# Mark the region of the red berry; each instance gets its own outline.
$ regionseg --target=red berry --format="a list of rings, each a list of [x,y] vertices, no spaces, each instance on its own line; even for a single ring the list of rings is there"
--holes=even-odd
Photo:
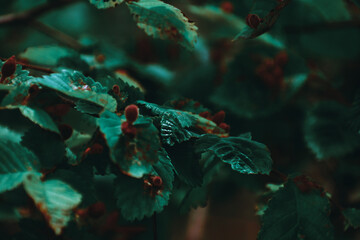
[[[283,78],[284,72],[283,74],[283,69],[280,67],[278,66],[274,68],[272,72],[274,78],[280,80]]]
[[[29,95],[33,97],[36,96],[39,91],[39,86],[35,84],[33,84],[29,87],[28,91]]]
[[[161,188],[163,183],[162,178],[159,176],[152,176],[151,179],[152,184],[154,187]]]
[[[13,56],[8,59],[3,65],[1,69],[1,71],[2,77],[1,75],[0,83],[4,82],[4,80],[8,77],[12,76],[15,72],[16,68],[16,62],[14,54]]]
[[[137,106],[133,104],[130,105],[125,108],[125,116],[127,120],[127,122],[131,123],[135,122],[138,117],[139,114],[139,110]]]
[[[246,18],[246,24],[250,27],[254,29],[256,29],[262,21],[262,20],[258,15],[254,14],[248,14]]]
[[[119,95],[120,95],[120,87],[119,86],[115,84],[114,86],[113,84],[112,90],[114,94]]]
[[[136,133],[136,129],[131,123],[127,122],[123,122],[121,125],[121,129],[124,135],[125,135],[132,138],[135,137]]]
[[[228,133],[230,130],[230,126],[228,124],[224,123],[220,123],[219,126],[221,128],[224,130],[226,130],[224,131]]]
[[[97,54],[95,58],[97,62],[102,63],[104,62],[106,58],[105,59],[105,55],[101,54],[98,54],[98,56]]]
[[[106,211],[106,208],[104,203],[102,202],[98,202],[94,204],[93,203],[90,207],[89,205],[88,212],[90,217],[94,218],[98,218],[102,216]]]
[[[103,146],[101,144],[97,143],[96,143],[92,145],[90,152],[90,154],[101,154],[103,151]]]
[[[58,126],[60,133],[64,141],[68,139],[72,136],[73,131],[72,127],[66,124],[63,124]]]
[[[288,61],[288,53],[287,55],[286,51],[280,51],[275,57],[275,63],[278,65],[282,66],[286,65],[286,64]]]
[[[224,121],[225,117],[225,112],[222,110],[218,112],[210,119],[218,125]]]
[[[200,116],[207,119],[210,118],[210,112],[208,111],[203,112],[199,113],[199,117]]]
[[[234,11],[234,7],[232,3],[228,1],[223,1],[225,2],[222,2],[220,7],[221,7],[222,10],[227,13],[232,13]]]

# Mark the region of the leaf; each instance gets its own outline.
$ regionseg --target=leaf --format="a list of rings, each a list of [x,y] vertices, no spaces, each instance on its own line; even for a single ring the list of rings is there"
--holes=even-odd
[[[213,154],[222,161],[231,165],[232,169],[241,173],[248,174],[269,174],[272,169],[272,161],[269,150],[264,144],[254,141],[249,138],[244,136],[223,138],[213,135],[204,135],[199,138],[195,144],[196,151],[199,153],[208,152]]]
[[[353,208],[346,208],[348,209],[344,209],[342,212],[344,216],[346,221],[345,230],[347,230],[350,226],[356,229],[360,227],[360,210]]]
[[[305,138],[307,145],[312,151],[316,155],[317,159],[321,160],[334,157],[335,158],[341,157],[354,151],[360,144],[360,136],[351,130],[347,125],[346,117],[349,110],[344,106],[336,102],[325,101],[319,103],[311,109],[305,121],[304,131],[305,133]]]
[[[33,80],[35,82],[45,87],[47,87],[63,94],[71,99],[87,101],[87,102],[95,104],[107,110],[114,112],[116,109],[117,104],[115,99],[111,96],[107,94],[107,88],[103,87],[100,83],[95,81],[89,77],[85,77],[82,73],[75,71],[65,70],[60,73],[55,73],[48,76],[44,76],[41,78],[37,78]]]
[[[152,115],[161,116],[160,125],[161,125],[160,130],[161,137],[163,142],[168,145],[172,146],[176,143],[180,143],[188,140],[194,135],[190,131],[186,129],[192,127],[195,122],[195,117],[188,113],[183,111],[171,109],[166,107],[162,107],[156,104],[150,103],[143,101],[137,101],[137,104],[145,110],[150,111]]]
[[[21,113],[27,118],[41,127],[47,130],[60,134],[58,127],[56,125],[52,119],[47,112],[40,108],[34,107],[22,106],[18,107]]]
[[[104,112],[98,121],[98,124],[102,133],[104,133],[107,144],[110,150],[110,156],[113,162],[117,164],[125,174],[127,174],[136,178],[140,178],[145,174],[151,173],[152,168],[152,164],[158,161],[158,152],[160,148],[160,141],[158,137],[158,131],[151,120],[140,115],[134,123],[134,127],[136,128],[136,134],[134,138],[129,137],[123,134],[121,128],[121,124],[126,121],[124,115],[120,117],[113,113],[109,112]]]
[[[55,45],[51,45],[47,46],[41,46],[31,47],[27,48],[24,52],[20,54],[20,58],[32,63],[35,64],[43,65],[48,66],[57,66],[59,62],[62,58],[73,57],[77,56],[78,54],[73,50],[68,48]]]
[[[255,38],[269,31],[276,22],[283,8],[287,6],[290,2],[290,0],[285,0],[283,1],[278,1],[278,5],[273,9],[264,17],[262,22],[255,28],[250,28],[252,27],[247,26],[241,30],[239,34],[235,36],[234,40],[236,40],[240,38],[246,39],[250,39]]]
[[[22,137],[21,144],[29,149],[36,154],[41,164],[42,168],[50,169],[61,163],[64,159],[65,155],[65,145],[63,141],[59,135],[45,130],[40,128],[41,127],[34,126],[27,131]]]
[[[118,5],[119,5],[125,0],[89,0],[91,4],[95,5],[98,9],[105,9],[115,7]]]
[[[34,78],[30,76],[29,75],[29,71],[25,70],[22,69],[22,65],[18,64],[17,63],[15,72],[11,78],[11,80],[10,82],[14,84],[25,82],[28,80]],[[0,60],[0,69],[5,62]]]
[[[125,219],[132,221],[136,219],[141,219],[145,217],[149,217],[155,213],[155,212],[160,213],[168,203],[173,186],[174,175],[173,171],[173,167],[170,160],[163,151],[161,151],[159,161],[154,166],[153,172],[150,174],[161,177],[163,184],[163,188],[154,195],[144,192],[144,179],[137,179],[126,176],[118,176],[115,180],[115,196],[117,200],[117,206],[121,209],[121,213]]]
[[[33,200],[37,208],[41,211],[49,225],[54,231],[56,235],[60,235],[63,229],[68,223],[71,219],[71,213],[73,209],[79,205],[82,199],[82,196],[72,188],[70,186],[59,180],[48,180],[44,182],[41,182],[40,177],[35,175],[28,175],[25,179],[24,184],[25,190],[28,194]]]
[[[82,195],[82,201],[78,208],[87,207],[97,201],[95,194],[96,193],[94,184],[93,167],[90,165],[86,165],[82,164],[82,165],[75,167],[71,169],[59,169],[52,173],[47,176],[47,179],[53,179],[60,180],[67,184],[76,191]]]
[[[138,27],[144,29],[147,34],[156,38],[167,39],[173,40],[178,42],[185,47],[189,49],[193,49],[195,44],[197,40],[197,28],[194,23],[189,20],[180,10],[174,7],[159,0],[140,0],[136,1],[132,1],[126,2],[137,23]]]
[[[0,193],[11,190],[19,186],[23,181],[26,176],[31,173],[38,171],[39,163],[37,157],[29,150],[26,147],[22,146],[18,143],[13,142],[4,140],[2,135],[2,137],[0,140]]]
[[[265,213],[262,217],[262,227],[257,238],[260,240],[271,240],[275,239],[290,240],[298,239],[321,240],[329,240],[334,239],[333,227],[329,219],[330,207],[328,198],[318,190],[312,190],[309,192],[301,192],[299,188],[292,178],[284,186],[284,187],[277,191],[269,202]]]

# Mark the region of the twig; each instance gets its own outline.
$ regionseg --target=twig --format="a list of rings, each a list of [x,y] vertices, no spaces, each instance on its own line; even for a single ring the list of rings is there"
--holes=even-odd
[[[30,22],[43,14],[55,9],[74,3],[80,0],[57,0],[55,1],[49,1],[46,3],[37,7],[22,12],[16,13],[12,13],[0,16],[0,25],[17,24],[22,23],[22,24]]]
[[[54,71],[52,69],[30,64],[23,63],[18,61],[16,61],[16,64],[18,64],[24,67],[25,68],[27,68],[43,72],[47,73],[51,74],[49,73],[54,73]],[[6,58],[0,57],[0,60],[5,61],[8,59]]]
[[[270,171],[270,176],[272,176],[280,179],[285,182],[286,182],[288,178],[287,175],[275,169],[272,169],[271,173]]]
[[[58,30],[43,23],[39,21],[35,20],[30,23],[31,26],[37,30],[47,35],[61,43],[70,47],[76,50],[80,50],[82,47],[82,45],[75,39],[65,33]]]

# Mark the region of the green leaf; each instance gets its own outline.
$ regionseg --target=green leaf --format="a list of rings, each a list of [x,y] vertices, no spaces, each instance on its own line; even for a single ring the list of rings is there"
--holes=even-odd
[[[40,161],[42,168],[50,169],[59,164],[64,160],[65,152],[65,145],[63,141],[59,135],[45,130],[40,128],[41,127],[34,126],[25,133],[22,138],[21,144],[29,149],[36,154]]]
[[[256,27],[258,28],[252,28],[248,26],[244,27],[241,31],[234,39],[235,40],[240,39],[238,38],[249,39],[255,38],[269,31],[276,22],[279,17],[282,10],[285,7],[289,4],[290,0],[285,0],[283,1],[279,1],[277,6],[270,11],[263,19],[263,21]]]
[[[124,173],[137,178],[141,178],[143,175],[151,172],[153,163],[157,162],[159,157],[158,152],[160,148],[160,143],[158,131],[151,120],[140,115],[134,123],[134,127],[136,128],[136,134],[134,138],[129,137],[123,134],[121,130],[121,124],[126,121],[124,115],[120,117],[113,113],[109,112],[104,112],[98,121],[101,132],[103,132],[109,148],[112,161],[118,165]]]
[[[11,80],[10,82],[14,84],[25,82],[28,80],[34,78],[30,76],[29,75],[29,71],[25,70],[22,69],[22,65],[18,64],[17,63],[15,72],[11,78]],[[0,60],[0,69],[5,62],[4,62]]]
[[[59,46],[54,45],[50,45],[48,46],[41,46],[31,47],[27,48],[24,52],[20,54],[20,58],[32,63],[47,66],[57,66],[59,62],[62,58],[71,57],[77,56],[78,55],[74,50],[67,48]]]
[[[202,135],[197,141],[195,145],[196,151],[200,153],[207,152],[214,154],[218,158],[222,161],[231,165],[232,169],[241,173],[248,174],[269,174],[272,169],[272,161],[269,150],[264,144],[254,141],[250,137],[244,136],[223,138],[213,135]]]
[[[25,179],[24,184],[25,190],[32,199],[37,207],[42,213],[50,226],[54,231],[56,235],[60,235],[63,229],[68,223],[71,219],[71,214],[73,209],[79,205],[82,199],[82,195],[77,192],[72,188],[70,186],[59,180],[48,180],[44,182],[41,181],[39,176],[33,175],[28,175]]]
[[[173,186],[174,175],[173,168],[170,160],[163,151],[161,151],[159,161],[154,166],[154,168],[151,174],[155,176],[160,176],[163,183],[162,188],[154,194],[148,192],[144,192],[145,181],[147,177],[146,175],[144,179],[137,179],[126,176],[119,176],[115,180],[115,196],[117,200],[117,206],[121,209],[121,213],[125,219],[132,221],[136,219],[141,219],[145,217],[149,217],[156,212],[160,213],[168,203]]]
[[[328,198],[318,190],[312,190],[308,192],[302,192],[291,178],[284,186],[284,187],[277,191],[269,202],[265,213],[262,217],[262,227],[257,238],[260,240],[271,240],[275,239],[290,240],[298,239],[321,240],[329,240],[334,239],[333,227],[329,219],[330,210],[330,206]]]
[[[360,227],[360,210],[353,208],[346,208],[348,209],[344,209],[342,212],[344,216],[346,221],[345,230],[347,230],[350,226],[356,229]]]
[[[49,88],[59,92],[63,94],[76,102],[76,100],[81,100],[98,105],[104,109],[114,112],[117,106],[116,100],[111,96],[107,94],[107,88],[103,87],[100,83],[95,81],[89,77],[85,77],[82,73],[75,71],[65,70],[60,73],[55,73],[48,76],[44,76],[41,78],[37,78],[33,80],[35,82],[41,85]]]
[[[138,1],[131,1],[127,3],[127,4],[137,23],[138,27],[143,29],[147,34],[156,38],[167,39],[173,40],[178,42],[182,45],[189,49],[193,49],[195,44],[197,40],[197,28],[194,23],[190,21],[180,10],[174,7],[159,0],[140,0]]]
[[[194,135],[190,131],[186,129],[192,127],[195,123],[195,117],[188,113],[183,111],[171,109],[166,107],[162,107],[156,104],[150,103],[143,101],[137,101],[137,103],[145,112],[149,110],[151,114],[161,117],[160,124],[160,132],[163,142],[168,145],[172,146],[176,143],[180,143],[188,140]]]
[[[56,125],[52,119],[47,112],[40,108],[34,107],[22,106],[18,107],[23,116],[24,115],[27,118],[41,127],[47,130],[60,134],[58,127]]]
[[[115,7],[118,5],[119,5],[123,2],[125,1],[123,0],[89,0],[91,4],[95,5],[98,9],[105,9]]]
[[[360,144],[360,136],[351,130],[348,126],[346,117],[348,114],[348,109],[339,103],[335,102],[320,102],[310,110],[306,119],[304,128],[305,134],[305,138],[307,145],[315,154],[318,159],[321,160],[334,157],[335,158],[341,157],[354,151]]]
[[[17,143],[9,141],[5,141],[4,139],[0,139],[0,193],[11,190],[17,187],[22,184],[25,177],[29,174],[38,171],[39,167],[39,163],[37,158],[31,151]]]

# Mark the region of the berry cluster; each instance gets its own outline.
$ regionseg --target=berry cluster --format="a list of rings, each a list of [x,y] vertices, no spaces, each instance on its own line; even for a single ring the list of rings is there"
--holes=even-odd
[[[225,117],[225,112],[222,110],[213,115],[211,115],[209,111],[206,111],[199,114],[199,116],[203,117],[214,122],[219,127],[223,129],[227,132],[231,131],[230,130],[230,126],[228,124],[224,123]]]
[[[139,114],[139,110],[137,106],[133,104],[131,104],[125,108],[125,113],[126,121],[121,124],[121,129],[123,133],[127,136],[132,138],[135,137],[136,133],[136,129],[133,125],[133,124],[137,119]]]
[[[283,67],[287,64],[288,60],[288,56],[286,52],[285,51],[281,51],[274,57],[276,58],[264,58],[260,65],[256,68],[256,75],[258,75],[263,81],[266,85],[274,89],[278,89],[282,87],[283,87],[284,81],[284,72]]]
[[[156,195],[160,195],[163,189],[163,182],[161,177],[160,176],[150,175],[148,177],[144,179],[144,189],[145,193],[149,194],[151,197],[155,197]]]

